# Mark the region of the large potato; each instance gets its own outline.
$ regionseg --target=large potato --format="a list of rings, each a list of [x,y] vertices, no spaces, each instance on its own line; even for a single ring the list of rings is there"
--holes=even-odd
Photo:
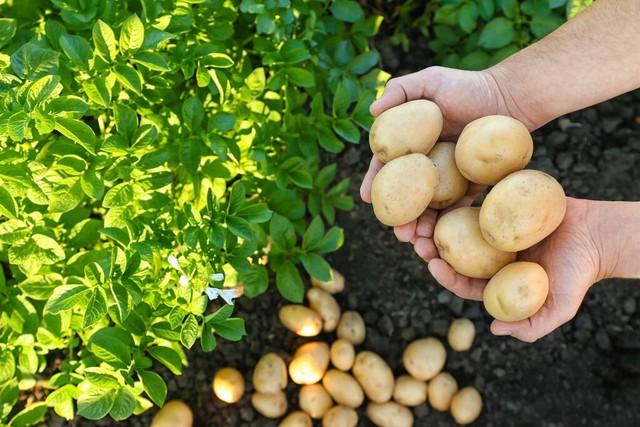
[[[387,402],[392,397],[394,386],[394,378],[392,370],[380,356],[370,351],[361,351],[356,357],[352,371],[355,377],[362,387],[363,391],[370,400],[377,403]]]
[[[324,375],[329,365],[330,355],[329,346],[323,342],[311,342],[303,345],[295,352],[293,357],[289,366],[289,373],[292,380],[297,384],[314,384],[320,381]]]
[[[322,317],[315,311],[307,307],[300,304],[290,304],[282,307],[279,311],[279,318],[282,324],[288,329],[301,336],[309,337],[318,335],[321,332],[323,325]]]
[[[476,331],[473,322],[465,318],[460,318],[454,320],[450,325],[447,336],[450,347],[454,350],[460,352],[469,350],[473,343]]]
[[[313,427],[313,422],[309,415],[304,412],[300,411],[295,412],[291,413],[277,426],[280,427]]]
[[[429,337],[416,340],[410,343],[405,350],[402,358],[404,367],[410,375],[419,380],[425,381],[429,380],[435,376],[441,371],[445,364],[447,355],[443,345],[437,338]]]
[[[427,397],[427,383],[416,379],[408,375],[404,375],[397,378],[395,382],[395,386],[393,396],[394,401],[402,405],[411,407],[420,405],[426,401]]]
[[[286,365],[283,359],[275,353],[268,353],[263,355],[256,365],[253,372],[252,380],[255,390],[262,393],[274,393],[283,389],[286,387],[288,379]]]
[[[431,201],[439,181],[438,173],[434,163],[424,154],[409,154],[393,160],[383,166],[373,180],[371,192],[371,197],[374,213],[380,222],[389,226],[397,226],[406,224],[418,218],[428,206]]]
[[[342,371],[347,371],[351,369],[353,365],[355,357],[355,350],[352,343],[344,339],[338,339],[332,343],[330,350],[330,359],[333,366]]]
[[[321,316],[323,320],[323,330],[326,332],[331,332],[336,329],[340,316],[340,308],[334,297],[321,289],[315,287],[311,287],[306,294],[309,304],[309,306]]]
[[[321,384],[313,384],[311,385],[305,385],[301,388],[299,396],[299,404],[301,409],[315,419],[319,419],[323,417],[326,412],[333,406],[333,402],[329,394]]]
[[[450,406],[451,413],[456,423],[463,425],[473,423],[478,417],[482,410],[482,398],[479,392],[473,387],[468,386],[462,389],[454,396],[451,402],[451,408]]]
[[[151,423],[151,427],[192,427],[193,423],[193,415],[191,410],[183,401],[173,400],[166,403],[154,417]]]
[[[339,405],[329,410],[325,415],[322,420],[322,427],[356,427],[358,422],[358,414],[354,409]]]
[[[443,209],[454,204],[458,201],[466,194],[469,183],[467,179],[461,174],[456,165],[455,160],[455,144],[451,142],[438,142],[428,154],[428,156],[433,162],[438,172],[439,177],[439,181],[429,207],[435,209]]]
[[[244,379],[241,373],[237,370],[231,367],[227,367],[219,370],[215,373],[212,386],[215,395],[221,400],[227,403],[235,403],[239,401],[244,393],[245,389]]]
[[[438,250],[440,257],[444,260],[457,272],[468,277],[486,279],[490,278],[501,268],[516,259],[516,253],[503,251],[495,248],[484,239],[480,229],[479,219],[480,209],[476,207],[460,207],[444,214],[438,219],[434,231],[434,242]]]
[[[409,427],[413,426],[413,414],[409,409],[395,402],[391,401],[390,402],[380,403],[373,402],[368,405],[366,413],[368,417],[376,426],[383,427]]]
[[[315,278],[311,277],[311,282],[312,286],[317,287],[331,294],[335,294],[343,291],[345,286],[345,280],[343,275],[333,268],[331,271],[331,279],[328,281],[321,281]]]
[[[523,169],[531,159],[533,151],[533,142],[530,134],[526,126],[517,120],[510,117],[493,115],[480,118],[473,121],[466,126],[460,135],[455,148],[455,161],[461,173],[472,182],[489,185],[495,184],[510,173]]]
[[[325,388],[331,396],[337,403],[347,407],[356,408],[363,404],[364,398],[364,393],[360,385],[350,374],[333,369],[330,369],[325,375],[322,381]]]
[[[286,396],[281,390],[275,393],[261,393],[257,392],[252,395],[251,402],[254,408],[262,415],[268,418],[278,418],[285,414],[287,410],[288,404]]]
[[[435,103],[427,100],[413,100],[387,110],[376,118],[371,128],[369,136],[369,142],[372,151],[378,159],[385,163],[398,157],[411,153],[420,153],[425,154],[429,152],[439,137],[443,126],[443,117],[441,111]]]
[[[515,252],[524,250],[536,244],[552,233],[562,223],[566,210],[566,198],[562,186],[551,176],[543,172],[534,170],[522,170],[509,175],[492,188],[483,202],[480,210],[479,221],[481,232],[486,241],[494,247],[503,251]]]
[[[366,330],[364,321],[358,312],[352,311],[345,311],[342,315],[339,322],[336,333],[338,338],[348,341],[354,345],[359,345],[364,342],[366,335]]]
[[[441,372],[428,383],[428,399],[431,406],[438,411],[445,411],[449,409],[453,397],[458,390],[457,382],[453,376],[446,372]]]
[[[483,293],[484,306],[488,313],[496,319],[508,322],[512,322],[527,319],[538,311],[545,303],[549,289],[549,281],[545,270],[537,263],[521,261],[507,265],[496,274],[487,284]]]

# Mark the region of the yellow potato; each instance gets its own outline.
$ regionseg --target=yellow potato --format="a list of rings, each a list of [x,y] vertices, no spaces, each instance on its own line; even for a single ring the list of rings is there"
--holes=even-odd
[[[480,118],[473,121],[466,126],[460,135],[455,148],[455,160],[459,170],[470,181],[482,184],[491,185],[495,184],[510,173],[523,169],[531,159],[533,151],[533,140],[526,126],[517,120],[510,117],[493,115]]]
[[[278,418],[285,414],[287,410],[288,404],[286,396],[281,390],[275,393],[261,393],[257,392],[252,395],[251,402],[254,408],[262,415],[268,418]]]
[[[288,379],[286,365],[283,359],[275,353],[268,353],[263,355],[256,365],[253,372],[252,380],[255,390],[262,393],[274,393],[283,389],[286,387]]]
[[[479,392],[473,387],[469,386],[462,389],[452,398],[450,410],[455,422],[462,425],[469,424],[475,421],[479,416],[482,410],[482,398]]]
[[[441,216],[436,223],[434,231],[434,242],[438,250],[440,258],[444,260],[457,272],[467,277],[486,279],[490,278],[501,268],[516,259],[516,253],[503,251],[495,248],[484,239],[480,229],[479,218],[480,209],[476,207],[460,207]]]
[[[377,426],[382,427],[409,427],[413,426],[413,414],[409,409],[393,401],[382,403],[377,403],[373,402],[368,405],[366,413],[368,418]]]
[[[488,313],[494,318],[502,321],[511,322],[527,319],[538,311],[545,303],[549,289],[549,281],[545,270],[537,263],[521,261],[507,265],[502,269],[489,281],[484,290],[483,295],[484,306]]]
[[[305,344],[298,348],[293,357],[289,366],[289,373],[293,382],[297,384],[314,384],[320,381],[324,375],[328,367],[330,358],[330,353],[328,345],[323,342],[311,342]]]
[[[329,394],[321,384],[313,384],[311,385],[305,385],[300,389],[299,402],[300,408],[314,419],[321,419],[327,411],[333,406],[333,402]]]
[[[244,394],[245,388],[244,378],[240,372],[233,368],[227,367],[219,370],[215,373],[212,386],[215,395],[221,400],[227,403],[235,403],[239,401]]]
[[[461,174],[456,165],[455,160],[455,144],[451,142],[438,142],[428,154],[428,156],[433,162],[438,172],[439,177],[439,181],[429,207],[433,209],[443,209],[454,204],[458,201],[466,194],[469,183],[467,179]]]
[[[332,343],[330,350],[330,359],[333,366],[342,371],[347,371],[351,369],[353,365],[355,357],[355,350],[352,343],[344,339],[338,339]]]
[[[297,412],[290,413],[277,427],[313,427],[313,423],[311,418],[305,412],[299,411],[295,411]]]
[[[339,322],[336,333],[338,338],[348,341],[354,345],[354,346],[362,344],[365,340],[366,332],[364,321],[358,312],[352,311],[344,311]]]
[[[374,213],[378,220],[382,223],[389,226],[397,226],[406,224],[418,218],[428,206],[431,201],[439,181],[438,173],[434,163],[424,154],[409,154],[392,160],[381,168],[373,180],[371,192],[371,196]]]
[[[375,120],[370,130],[369,139],[370,146],[372,151],[378,159],[385,163],[398,157],[411,153],[420,153],[425,154],[429,152],[439,137],[443,126],[443,119],[441,111],[435,103],[427,100],[413,100],[389,109],[379,115]]]
[[[397,378],[395,382],[395,386],[393,396],[394,401],[402,405],[411,407],[420,405],[426,401],[427,397],[427,383],[416,379],[408,375],[404,375]]]
[[[391,369],[385,361],[378,355],[369,351],[361,351],[356,357],[352,371],[354,376],[360,384],[366,396],[372,401],[378,403],[388,402],[393,394],[394,384],[395,380]]]
[[[453,397],[459,389],[456,380],[448,372],[441,372],[428,383],[428,399],[431,407],[439,411],[445,411],[449,409]]]
[[[311,282],[312,286],[319,288],[331,294],[335,294],[343,291],[345,286],[345,280],[341,273],[334,269],[332,269],[331,272],[332,276],[331,280],[327,281],[321,281],[312,277],[311,278]]]
[[[191,410],[183,401],[173,400],[172,401],[166,402],[162,408],[154,417],[151,423],[151,427],[192,427],[193,423],[193,415]]]
[[[330,369],[325,375],[322,381],[325,388],[334,400],[341,405],[352,408],[356,408],[363,404],[364,398],[364,393],[360,385],[350,374],[333,369]]]
[[[479,221],[482,234],[486,241],[497,249],[514,252],[525,250],[539,242],[549,235],[562,223],[566,210],[566,198],[562,186],[551,176],[543,172],[534,170],[522,170],[509,175],[492,188],[483,202],[480,210]]]
[[[445,364],[447,355],[444,346],[437,338],[430,337],[416,340],[408,345],[403,354],[403,364],[407,372],[416,379],[423,381],[429,380],[435,376],[441,371]]]
[[[340,308],[334,297],[330,294],[318,288],[313,287],[308,290],[306,295],[309,303],[310,308],[317,312],[321,317],[323,321],[323,330],[326,332],[331,332],[336,329],[340,316]]]
[[[454,350],[460,352],[469,350],[473,343],[476,331],[473,322],[465,318],[460,318],[454,320],[450,325],[447,336],[450,347]]]
[[[322,420],[322,427],[356,427],[358,422],[358,414],[354,409],[339,405],[329,410],[324,416]]]
[[[309,337],[318,335],[321,331],[323,326],[323,322],[321,317],[318,313],[311,309],[299,304],[284,305],[279,311],[279,318],[282,324],[288,329],[301,336]]]

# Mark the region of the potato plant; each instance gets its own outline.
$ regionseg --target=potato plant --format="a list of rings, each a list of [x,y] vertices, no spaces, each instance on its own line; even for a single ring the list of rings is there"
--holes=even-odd
[[[213,351],[219,338],[236,342],[246,333],[243,318],[233,317],[233,300],[242,292],[251,298],[266,291],[272,273],[279,292],[293,302],[303,301],[304,287],[300,268],[319,281],[331,281],[331,269],[322,256],[342,246],[343,232],[335,224],[335,211],[351,209],[353,201],[345,194],[349,181],[336,181],[336,164],[320,165],[323,152],[338,153],[349,143],[359,143],[361,130],[371,126],[368,106],[387,76],[375,68],[379,58],[368,42],[380,25],[379,17],[366,17],[357,2],[350,0],[241,0],[143,0],[134,3],[121,0],[30,0],[0,3],[0,268],[0,425],[29,426],[44,418],[48,406],[65,419],[111,417],[118,421],[165,402],[167,387],[154,368],[160,364],[178,376],[187,362],[185,351],[198,343],[204,351]],[[44,384],[46,400],[26,406],[18,401],[38,384]]]

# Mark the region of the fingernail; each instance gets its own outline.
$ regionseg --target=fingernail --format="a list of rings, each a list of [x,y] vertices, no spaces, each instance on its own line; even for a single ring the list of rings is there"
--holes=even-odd
[[[498,330],[493,331],[494,335],[501,336],[505,336],[513,334],[511,330],[502,330],[498,329]]]

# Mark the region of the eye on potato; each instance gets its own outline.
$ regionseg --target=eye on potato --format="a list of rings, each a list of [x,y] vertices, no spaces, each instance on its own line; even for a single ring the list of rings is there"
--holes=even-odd
[[[479,392],[473,387],[468,386],[462,389],[456,393],[451,402],[450,411],[456,423],[463,425],[469,424],[475,421],[479,416],[482,410],[482,398]]]
[[[363,343],[366,335],[366,330],[364,320],[357,311],[345,311],[342,315],[339,322],[336,333],[338,338],[348,341],[355,346]]]
[[[358,422],[358,414],[354,409],[350,408],[340,405],[338,405],[329,410],[325,415],[322,420],[322,427],[356,427]]]
[[[366,396],[373,402],[380,403],[390,400],[393,393],[395,379],[392,370],[380,356],[370,351],[361,351],[356,357],[352,371],[354,376],[360,384]]]
[[[291,413],[286,417],[283,420],[277,427],[313,427],[313,423],[311,417],[304,412],[300,411],[295,412]]]
[[[439,411],[445,411],[449,409],[452,398],[458,390],[457,380],[447,372],[441,372],[430,381],[428,387],[428,396],[429,404],[435,409]]]
[[[323,321],[323,330],[326,332],[331,332],[336,329],[340,316],[340,308],[334,297],[321,289],[312,286],[306,293],[310,308],[317,312],[321,317]]]
[[[154,417],[151,424],[151,427],[192,427],[193,423],[193,415],[191,410],[183,401],[173,400],[166,403]]]
[[[455,144],[451,142],[438,142],[427,155],[433,162],[438,172],[439,177],[439,181],[432,199],[428,207],[434,209],[443,209],[452,205],[461,199],[467,192],[469,183],[467,179],[461,174],[456,165],[455,160]]]
[[[373,402],[369,403],[366,413],[368,418],[378,427],[412,427],[414,421],[412,412],[407,408],[393,401],[382,403],[377,403]]]
[[[425,402],[427,398],[427,392],[428,388],[426,382],[418,380],[408,375],[404,375],[396,378],[393,396],[394,401],[402,405],[410,407],[417,406]]]
[[[290,304],[282,307],[279,311],[279,319],[285,327],[298,335],[307,337],[316,336],[321,332],[323,325],[322,317],[315,311],[301,304]]]
[[[251,400],[252,406],[262,415],[268,418],[278,418],[285,414],[287,410],[288,404],[286,396],[282,390],[274,393],[264,393],[256,392],[252,395]]]
[[[331,396],[338,404],[351,408],[356,408],[362,405],[364,398],[364,393],[360,385],[356,379],[348,373],[339,371],[335,369],[330,369],[325,375],[322,381],[325,388]]]
[[[274,393],[283,389],[286,387],[288,379],[286,365],[283,359],[275,353],[268,353],[263,355],[256,365],[253,372],[252,380],[255,390],[262,393]]]
[[[454,320],[450,325],[447,336],[450,347],[454,350],[460,352],[466,351],[470,349],[474,340],[476,331],[473,322],[465,318],[460,318]]]
[[[219,399],[227,403],[235,403],[239,401],[244,393],[245,389],[244,379],[241,373],[233,368],[227,367],[219,370],[215,373],[212,385],[214,393]]]
[[[429,380],[435,376],[441,371],[445,364],[447,355],[443,345],[437,338],[429,337],[416,340],[410,343],[406,348],[403,354],[402,360],[406,371],[413,377],[419,380],[424,381]]]
[[[321,419],[328,410],[333,406],[333,402],[329,394],[321,384],[313,384],[311,385],[305,385],[300,389],[299,400],[300,408],[314,419]]]
[[[293,382],[297,384],[314,384],[320,381],[324,375],[329,365],[330,355],[329,346],[323,342],[311,342],[300,346],[294,354],[289,366],[289,373]]]
[[[355,350],[352,343],[344,339],[338,339],[333,342],[330,348],[330,358],[333,366],[342,371],[347,371],[351,369],[353,365],[355,357]]]
[[[319,288],[331,294],[335,294],[343,291],[345,286],[345,280],[343,275],[333,268],[331,271],[331,279],[328,281],[322,281],[315,278],[311,277],[310,281],[312,286]]]

